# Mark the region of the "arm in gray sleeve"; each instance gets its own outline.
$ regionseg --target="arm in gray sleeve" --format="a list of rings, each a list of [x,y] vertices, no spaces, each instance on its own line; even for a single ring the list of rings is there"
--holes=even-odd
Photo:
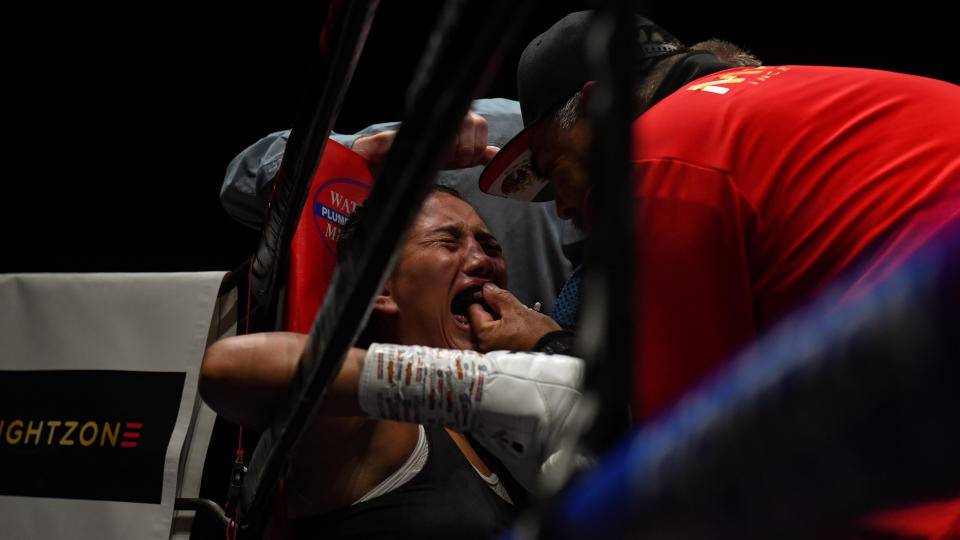
[[[279,169],[290,130],[271,133],[245,149],[232,160],[227,167],[220,195],[221,203],[229,215],[238,221],[252,228],[259,229],[263,224],[265,210],[272,192],[273,181]],[[331,139],[349,148],[358,137],[397,128],[399,123],[384,123],[370,126],[357,133],[348,135],[331,133]]]
[[[264,213],[271,194],[273,180],[279,168],[289,133],[289,129],[269,134],[245,149],[232,160],[227,167],[220,195],[221,203],[229,215],[245,225],[258,229],[262,227],[264,219]]]

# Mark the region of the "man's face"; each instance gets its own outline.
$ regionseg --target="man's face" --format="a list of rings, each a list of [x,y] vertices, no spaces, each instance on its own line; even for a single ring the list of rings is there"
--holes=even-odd
[[[584,215],[587,208],[587,196],[590,190],[589,166],[589,121],[581,119],[569,129],[563,130],[552,120],[543,121],[534,129],[530,145],[533,161],[540,175],[549,179],[554,191],[557,215],[562,219],[572,219],[578,227],[584,228]]]
[[[385,288],[396,309],[393,328],[396,339],[403,344],[416,344],[447,348],[474,349],[477,344],[466,313],[473,293],[489,281],[503,288],[507,285],[506,264],[499,244],[469,204],[451,195],[442,192],[432,194],[427,198],[403,248],[396,269]]]

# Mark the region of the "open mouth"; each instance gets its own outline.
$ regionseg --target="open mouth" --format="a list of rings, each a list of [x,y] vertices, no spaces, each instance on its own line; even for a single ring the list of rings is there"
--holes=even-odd
[[[470,330],[470,326],[468,314],[469,306],[474,303],[478,304],[495,318],[500,318],[484,301],[481,287],[473,287],[460,292],[454,298],[451,303],[451,311],[457,324],[462,328]]]

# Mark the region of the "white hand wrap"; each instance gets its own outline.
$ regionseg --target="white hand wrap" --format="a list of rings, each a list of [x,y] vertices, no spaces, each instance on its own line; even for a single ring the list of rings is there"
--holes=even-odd
[[[517,480],[528,489],[532,489],[543,461],[557,449],[565,423],[580,394],[583,378],[583,361],[569,356],[522,352],[496,351],[482,355],[474,351],[449,350],[418,346],[372,344],[366,355],[358,389],[359,407],[371,417],[432,425],[442,425],[458,431],[467,431],[505,464]]]

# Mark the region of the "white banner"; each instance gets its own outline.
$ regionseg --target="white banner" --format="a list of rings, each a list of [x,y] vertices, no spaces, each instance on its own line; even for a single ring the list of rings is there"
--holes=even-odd
[[[0,517],[3,539],[167,539],[179,533],[173,526],[175,497],[196,497],[203,458],[213,424],[213,413],[199,401],[197,390],[198,371],[207,342],[232,331],[229,321],[235,321],[235,293],[217,299],[225,272],[132,274],[29,274],[0,276]]]

